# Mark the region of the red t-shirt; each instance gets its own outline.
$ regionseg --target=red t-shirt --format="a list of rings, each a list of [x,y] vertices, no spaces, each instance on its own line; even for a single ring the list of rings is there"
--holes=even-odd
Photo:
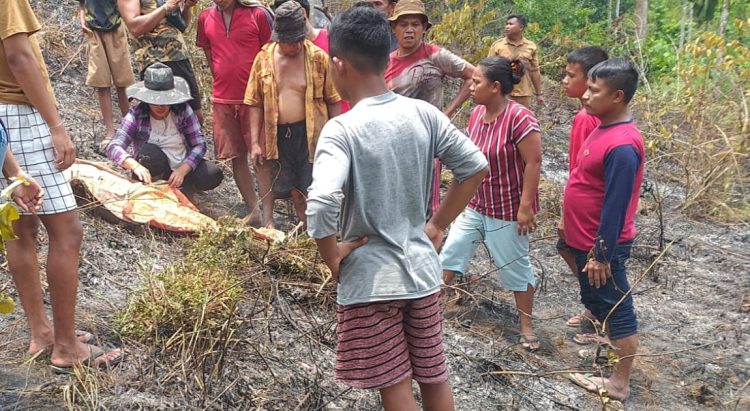
[[[578,250],[588,250],[593,247],[599,228],[605,194],[605,159],[612,150],[623,145],[631,145],[641,159],[636,175],[622,230],[617,241],[618,244],[631,240],[635,237],[636,233],[634,222],[643,176],[645,153],[643,138],[633,121],[595,129],[583,143],[577,157],[577,166],[572,171],[564,193],[564,204],[571,204],[575,207],[564,207],[565,243]]]
[[[581,146],[588,136],[601,124],[601,120],[599,118],[589,114],[584,108],[581,108],[574,117],[570,132],[569,155],[569,174],[574,169],[577,163],[577,158]]]
[[[312,43],[326,52],[326,54],[329,54],[329,40],[328,31],[325,29],[320,29],[318,35],[312,42]],[[348,111],[351,107],[348,101],[341,100],[340,105],[341,103],[341,112],[342,114]]]
[[[491,123],[484,123],[483,118],[487,108],[482,105],[476,107],[471,115],[468,128],[469,137],[480,149],[489,162],[489,172],[485,177],[469,203],[469,207],[481,214],[506,221],[516,221],[523,187],[524,162],[516,146],[531,133],[540,131],[537,119],[528,108],[511,100],[503,112]],[[538,197],[534,199],[533,212],[538,212]]]
[[[213,75],[213,102],[225,104],[242,104],[247,83],[255,57],[263,45],[269,41],[272,29],[265,11],[259,7],[250,7],[238,6],[234,9],[229,29],[225,26],[221,11],[216,7],[211,7],[201,12],[198,18],[197,37],[197,47],[210,50],[211,54]]]

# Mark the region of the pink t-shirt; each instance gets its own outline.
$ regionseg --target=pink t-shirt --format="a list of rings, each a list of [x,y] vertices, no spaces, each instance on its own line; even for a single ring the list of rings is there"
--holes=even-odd
[[[569,174],[574,169],[577,163],[577,157],[581,146],[585,140],[601,123],[600,119],[592,115],[588,114],[585,108],[581,108],[574,117],[570,131],[569,154]]]
[[[537,120],[529,109],[511,99],[504,110],[493,122],[485,123],[483,117],[487,108],[482,105],[477,106],[472,113],[467,131],[471,140],[482,152],[488,160],[489,172],[483,180],[470,201],[469,207],[481,214],[506,221],[516,221],[523,187],[524,162],[517,147],[530,133],[540,131]],[[534,199],[533,210],[534,214],[539,210],[538,197]]]
[[[390,54],[390,61],[385,73],[385,79],[389,89],[401,95],[426,101],[430,103],[439,109],[443,110],[443,77],[447,75],[457,77],[466,67],[467,62],[449,51],[433,44],[423,43],[416,51],[405,57],[398,57],[398,49]]]
[[[197,46],[204,49],[210,50],[213,75],[213,102],[225,104],[242,104],[247,83],[255,57],[263,45],[269,41],[271,34],[271,28],[268,17],[261,7],[252,7],[236,6],[229,27],[225,26],[221,11],[216,7],[211,7],[201,12],[198,18],[197,35]]]

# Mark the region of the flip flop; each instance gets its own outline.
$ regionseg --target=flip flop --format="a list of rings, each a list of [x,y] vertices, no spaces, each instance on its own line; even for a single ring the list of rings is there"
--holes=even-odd
[[[86,331],[80,330],[75,330],[75,335],[77,339],[81,342],[85,344],[91,344],[95,342],[96,338],[92,333]]]
[[[581,333],[579,334],[575,334],[571,341],[576,342],[574,343],[581,345],[597,344],[608,345],[610,341],[604,336],[599,336],[593,333]]]
[[[540,340],[534,334],[528,335],[521,334],[519,338],[519,342],[523,348],[530,352],[535,352],[541,347],[532,348],[532,344],[539,344]]]
[[[107,352],[103,350],[99,352],[90,354],[91,355],[77,363],[67,366],[61,366],[53,364],[50,365],[51,370],[56,374],[61,375],[71,375],[75,374],[75,367],[79,366],[102,370],[111,369],[123,361],[126,355],[122,350],[117,356],[107,361],[97,364],[96,361],[99,357],[106,356],[109,352],[114,351],[114,349]]]
[[[590,379],[595,375],[589,373],[567,373],[567,378],[576,385],[590,392],[595,393],[599,395],[606,395],[606,391],[603,386],[600,386]],[[579,378],[581,376],[582,380]]]
[[[628,398],[619,399],[610,397],[606,388],[598,384],[591,379],[594,375],[590,373],[569,373],[566,378],[572,382],[572,383],[588,391],[596,394],[604,399],[605,405],[604,410],[624,410],[623,404]]]
[[[579,327],[591,321],[598,327],[601,325],[599,321],[595,319],[591,319],[585,315],[585,311],[580,313],[576,314],[566,321],[566,325],[572,327]]]

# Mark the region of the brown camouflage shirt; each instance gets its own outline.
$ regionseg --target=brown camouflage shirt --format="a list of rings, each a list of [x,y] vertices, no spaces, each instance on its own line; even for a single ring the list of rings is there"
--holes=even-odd
[[[138,45],[135,51],[135,58],[139,66],[139,70],[142,71],[150,65],[157,62],[172,61],[179,61],[188,59],[187,50],[183,34],[176,28],[168,24],[164,18],[152,31],[142,35],[136,39]],[[141,15],[148,14],[157,8],[157,4],[156,0],[140,0],[141,10]]]

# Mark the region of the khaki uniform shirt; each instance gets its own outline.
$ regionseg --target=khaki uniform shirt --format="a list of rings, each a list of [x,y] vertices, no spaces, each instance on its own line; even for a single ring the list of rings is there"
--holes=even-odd
[[[339,102],[341,98],[333,86],[329,68],[329,59],[327,54],[308,40],[304,40],[306,92],[305,90],[305,117],[309,154],[309,162],[313,162],[317,141],[323,126],[328,120],[328,110],[327,105]],[[278,159],[277,135],[278,119],[278,97],[276,86],[274,54],[279,43],[273,42],[264,46],[256,56],[247,86],[244,98],[244,104],[263,108],[265,140],[260,143],[264,150],[264,157],[268,159]]]
[[[142,71],[150,65],[157,62],[188,60],[187,49],[183,35],[178,29],[171,25],[164,18],[153,30],[142,35],[136,39],[138,45],[135,51],[135,59],[139,65],[139,70]],[[156,0],[140,0],[141,10],[141,15],[145,15],[151,12],[157,8],[157,4]]]
[[[19,104],[32,105],[8,66],[7,60],[2,42],[14,35],[22,33],[27,33],[33,53],[40,66],[46,83],[46,87],[54,103],[56,104],[47,69],[36,38],[33,34],[40,30],[40,25],[33,12],[27,0],[0,0],[0,104]]]
[[[496,41],[491,46],[487,57],[498,56],[504,57],[510,60],[520,59],[529,63],[529,68],[524,67],[526,71],[519,84],[515,85],[513,90],[509,96],[534,96],[535,90],[529,73],[539,70],[538,49],[535,43],[523,37],[520,42],[516,44],[510,42],[506,37]]]

